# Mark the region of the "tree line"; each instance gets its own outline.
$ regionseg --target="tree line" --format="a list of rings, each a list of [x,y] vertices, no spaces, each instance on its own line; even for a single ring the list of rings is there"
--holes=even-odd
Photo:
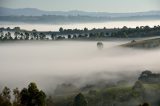
[[[41,90],[39,90],[36,84],[37,83],[31,83],[27,86],[29,87],[24,88],[21,90],[20,90],[17,88],[13,89],[13,100],[11,100],[11,91],[8,87],[4,87],[4,88],[0,94],[0,106],[58,106],[53,103],[54,100],[50,97],[47,97],[45,93]],[[78,94],[74,96],[73,101],[71,102],[66,103],[66,106],[88,106],[88,101],[85,96],[81,93],[78,93]],[[137,81],[133,87],[132,89],[137,92],[143,93],[141,91],[145,90],[141,82],[139,81]],[[142,104],[136,105],[139,106],[150,106],[149,103],[145,102]]]
[[[99,39],[116,38],[128,38],[143,37],[160,36],[160,25],[152,27],[146,26],[142,26],[134,28],[129,28],[125,26],[122,28],[106,29],[105,27],[102,29],[98,29],[94,28],[90,30],[87,28],[81,29],[83,30],[77,29],[64,29],[61,27],[58,32],[50,32],[52,31],[46,32],[42,32],[34,30],[31,31],[21,30],[20,27],[15,27],[14,29],[10,29],[9,27],[5,29],[4,28],[0,28],[0,40],[2,41],[19,40],[75,40],[79,39],[86,40],[95,40]],[[6,33],[3,32],[5,31]]]
[[[39,90],[36,84],[36,83],[31,82],[33,83],[30,83],[27,88],[22,88],[24,89],[20,90],[17,88],[13,89],[13,94],[14,98],[12,102],[11,97],[11,91],[8,87],[4,87],[4,88],[0,94],[0,106],[48,106],[47,104],[51,103],[49,102],[50,100],[48,99],[47,101],[46,97],[47,97],[45,93],[41,90]],[[79,93],[76,97],[75,95],[74,104],[74,106],[87,106],[87,101],[83,95],[84,94]]]

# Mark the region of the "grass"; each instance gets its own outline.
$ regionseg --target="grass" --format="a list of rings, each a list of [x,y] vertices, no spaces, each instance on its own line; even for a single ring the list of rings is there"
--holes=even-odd
[[[160,46],[160,38],[153,38],[155,39],[150,39],[137,41],[135,42],[131,42],[124,44],[123,44],[119,46],[126,47],[137,47],[148,48],[152,48]]]

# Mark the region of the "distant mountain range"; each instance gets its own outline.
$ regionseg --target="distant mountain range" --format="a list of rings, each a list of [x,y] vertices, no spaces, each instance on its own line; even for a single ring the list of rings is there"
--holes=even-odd
[[[160,20],[160,11],[139,12],[131,13],[116,13],[98,12],[94,12],[76,11],[45,11],[33,8],[29,8],[15,9],[0,7],[0,22],[13,22],[32,23],[50,23],[54,24],[65,23],[77,23],[96,22],[115,21],[121,21],[126,20],[124,21],[137,20]]]
[[[153,11],[143,12],[127,13],[116,13],[100,12],[88,12],[75,10],[71,11],[47,11],[41,10],[34,8],[25,8],[15,9],[0,7],[0,16],[35,16],[50,15],[54,15],[69,16],[84,16],[99,17],[111,17],[109,18],[116,17],[125,17],[140,16],[160,16],[160,11]]]

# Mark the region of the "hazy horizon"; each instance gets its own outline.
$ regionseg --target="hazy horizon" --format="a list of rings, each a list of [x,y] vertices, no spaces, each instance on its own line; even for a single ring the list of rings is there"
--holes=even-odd
[[[40,0],[4,0],[0,0],[0,7],[15,8],[36,8],[41,10],[52,11],[65,11],[78,10],[83,11],[98,12],[102,12],[119,13],[123,13],[138,12],[151,11],[155,11],[160,10],[160,5],[159,7],[160,1],[158,0],[118,0],[120,1],[114,0],[100,0],[102,1],[96,0],[92,1],[88,0],[69,0],[65,1],[61,0],[44,0],[46,1]],[[45,2],[45,6],[44,4]]]
[[[153,12],[160,11],[160,9],[158,10],[153,10],[155,9],[151,10],[139,11],[122,12],[116,12],[102,11],[90,11],[81,9],[77,9],[65,10],[47,10],[39,8],[29,7],[16,7],[18,8],[10,7],[0,6],[0,8],[5,8],[18,10],[16,9],[34,9],[42,11],[51,12],[91,12],[95,13],[93,12],[98,13],[116,13],[114,14],[118,13],[116,14],[121,13],[135,13],[148,12]]]

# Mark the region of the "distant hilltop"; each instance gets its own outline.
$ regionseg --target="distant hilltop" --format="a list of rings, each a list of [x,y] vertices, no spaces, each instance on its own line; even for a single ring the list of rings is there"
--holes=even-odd
[[[138,80],[143,82],[146,83],[160,83],[160,74],[158,73],[152,73],[151,71],[147,70],[145,71],[143,71],[138,79]]]
[[[152,11],[144,12],[126,13],[117,13],[99,12],[89,12],[76,10],[70,11],[45,11],[34,8],[27,8],[15,9],[0,7],[0,22],[12,22],[31,23],[36,23],[47,24],[47,23],[51,24],[77,23],[96,22],[116,21],[126,21],[135,20],[133,21],[140,20],[160,20],[160,11]]]
[[[156,38],[155,38],[143,40],[138,41],[134,40],[132,40],[131,42],[121,45],[124,47],[138,48],[145,48],[146,49],[151,48],[155,48],[160,47],[160,37]]]
[[[101,12],[89,12],[77,10],[67,11],[46,11],[35,8],[22,8],[14,9],[10,8],[0,7],[0,16],[23,16],[21,15],[26,16],[35,16],[50,15],[54,15],[69,16],[79,16],[77,15],[84,16],[100,17],[125,17],[140,16],[155,16],[160,15],[160,11],[153,11],[141,12],[125,13],[117,13]]]

